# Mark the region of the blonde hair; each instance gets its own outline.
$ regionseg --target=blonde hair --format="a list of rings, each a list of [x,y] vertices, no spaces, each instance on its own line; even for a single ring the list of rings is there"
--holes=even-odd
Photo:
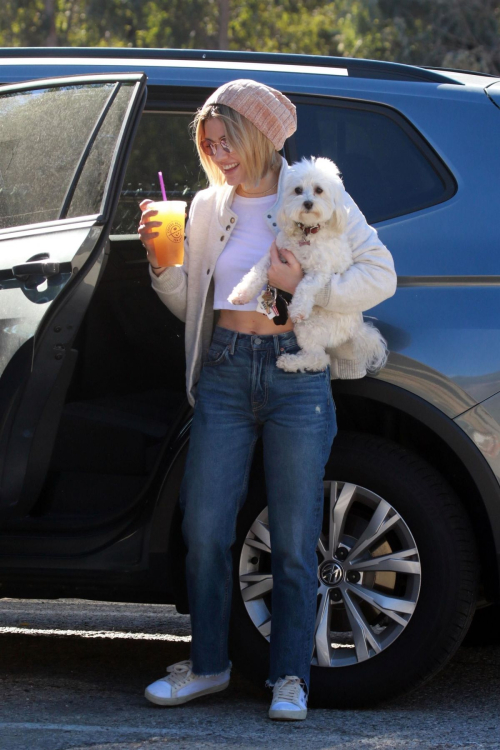
[[[224,176],[220,169],[213,163],[212,158],[204,153],[201,147],[201,142],[205,136],[204,131],[204,123],[211,118],[218,118],[224,123],[227,141],[231,149],[237,152],[247,175],[250,185],[257,186],[270,169],[278,169],[281,163],[281,159],[272,142],[249,120],[235,110],[223,104],[206,104],[198,110],[191,125],[192,136],[198,151],[201,165],[207,176],[210,185],[219,186],[226,184]]]

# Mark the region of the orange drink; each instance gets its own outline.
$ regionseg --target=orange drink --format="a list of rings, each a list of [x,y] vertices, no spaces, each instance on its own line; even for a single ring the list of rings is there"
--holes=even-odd
[[[186,202],[180,201],[169,200],[167,201],[159,201],[151,203],[149,207],[158,211],[158,214],[150,219],[153,221],[161,221],[162,225],[155,230],[159,232],[159,236],[153,240],[154,246],[154,250],[157,260],[159,266],[182,266],[184,257],[184,237]]]

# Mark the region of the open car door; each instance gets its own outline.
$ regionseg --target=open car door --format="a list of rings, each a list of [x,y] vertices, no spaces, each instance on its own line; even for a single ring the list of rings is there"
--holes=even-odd
[[[0,520],[26,517],[38,497],[46,476],[65,397],[78,353],[71,348],[102,270],[109,245],[108,238],[132,141],[146,98],[146,75],[130,73],[76,76],[40,80],[0,87]]]

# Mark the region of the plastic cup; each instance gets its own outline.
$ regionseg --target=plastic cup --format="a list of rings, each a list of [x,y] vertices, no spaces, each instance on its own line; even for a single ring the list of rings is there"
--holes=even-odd
[[[161,221],[162,225],[154,230],[159,232],[159,236],[153,240],[154,246],[154,251],[157,259],[158,265],[163,267],[170,266],[182,266],[184,258],[184,238],[186,202],[182,201],[159,201],[151,203],[148,207],[158,211],[157,215],[151,218],[151,221]]]

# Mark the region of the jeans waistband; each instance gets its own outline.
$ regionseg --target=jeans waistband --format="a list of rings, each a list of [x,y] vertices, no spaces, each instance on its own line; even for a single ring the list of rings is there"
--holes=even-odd
[[[219,343],[231,346],[231,352],[233,355],[236,348],[241,348],[251,350],[264,350],[270,348],[274,349],[277,356],[284,350],[297,346],[296,334],[292,331],[268,335],[260,335],[246,334],[216,326],[213,335],[213,340]]]

